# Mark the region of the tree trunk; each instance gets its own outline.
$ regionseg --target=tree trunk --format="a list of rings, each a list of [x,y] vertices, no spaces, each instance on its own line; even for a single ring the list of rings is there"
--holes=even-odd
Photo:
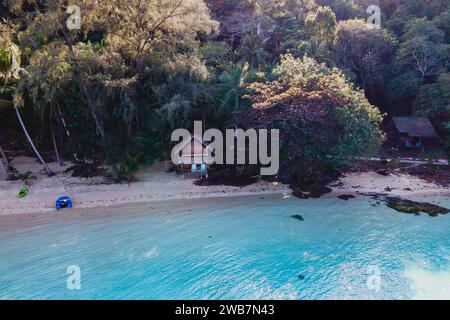
[[[69,130],[67,127],[65,119],[63,115],[60,107],[58,103],[57,108],[58,113],[60,121],[60,122],[62,125],[67,137],[70,142],[71,140],[71,138]],[[79,161],[78,157],[76,153],[73,153],[74,159],[75,161]]]
[[[8,175],[7,164],[6,166],[3,162],[3,159],[0,159],[0,167],[2,172],[4,173],[5,177],[9,176]]]
[[[4,173],[7,178],[8,176],[9,167],[9,163],[8,159],[5,154],[3,149],[0,144],[0,153],[2,158],[0,158],[0,165],[1,169]]]
[[[51,170],[48,165],[44,160],[39,152],[31,139],[24,123],[20,114],[20,112],[16,106],[15,108],[16,114],[20,124],[24,132],[29,143],[33,149],[35,153],[43,165],[49,177],[55,175]]]
[[[55,154],[58,162],[60,166],[63,166],[63,162],[62,162],[58,151],[58,147],[56,141],[54,133],[53,123],[52,122],[52,118],[50,118],[50,126],[52,138]]]
[[[0,154],[4,161],[7,167],[8,165],[9,167],[9,163],[10,164],[8,159],[2,147],[1,146],[0,144]]]
[[[6,167],[4,163],[3,164],[3,160],[0,159],[0,164],[1,170],[7,178],[8,175],[8,172]]]

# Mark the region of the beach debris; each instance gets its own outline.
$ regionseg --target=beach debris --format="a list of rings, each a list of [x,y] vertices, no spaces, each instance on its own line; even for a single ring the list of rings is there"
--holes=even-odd
[[[57,210],[59,210],[65,208],[71,208],[73,207],[73,203],[71,199],[67,196],[62,196],[57,199],[56,204],[55,206]]]
[[[281,199],[286,199],[290,198],[290,195],[286,194],[288,193],[283,193],[283,198]]]
[[[409,200],[403,199],[396,197],[387,197],[386,200],[387,206],[399,212],[410,214],[414,214],[418,215],[421,212],[427,213],[430,217],[436,217],[440,214],[446,214],[450,212],[450,210],[448,209],[434,204],[422,202],[416,202]]]
[[[433,183],[443,187],[447,187],[450,186],[450,170],[448,170],[448,166],[443,166],[428,164],[413,166],[409,166],[400,168],[400,172],[406,174],[414,176],[431,183]]]
[[[293,215],[290,217],[300,221],[304,221],[304,218],[300,215]]]
[[[10,167],[10,172],[7,178],[7,181],[12,181],[21,180],[24,182],[25,186],[29,187],[33,184],[33,180],[37,180],[37,177],[30,171],[28,171],[22,174],[15,168],[11,166]]]
[[[337,197],[342,200],[347,201],[350,199],[352,199],[356,197],[353,195],[341,195]]]
[[[103,176],[105,173],[105,169],[101,167],[99,163],[93,162],[92,163],[86,162],[82,162],[80,161],[75,163],[75,164],[64,171],[65,173],[69,173],[72,172],[72,177],[90,178],[99,176]]]
[[[17,196],[18,199],[23,198],[28,195],[29,190],[28,187],[23,187],[25,188],[22,188],[19,192]]]
[[[393,189],[389,188],[391,187],[387,187],[383,190],[387,192],[392,192]]]

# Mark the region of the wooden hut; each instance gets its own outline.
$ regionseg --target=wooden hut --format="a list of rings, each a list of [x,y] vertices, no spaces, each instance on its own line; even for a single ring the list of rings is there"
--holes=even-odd
[[[397,144],[400,148],[421,150],[423,151],[426,146],[434,146],[438,145],[438,136],[435,129],[428,118],[408,116],[406,117],[393,117],[389,125],[389,140]]]

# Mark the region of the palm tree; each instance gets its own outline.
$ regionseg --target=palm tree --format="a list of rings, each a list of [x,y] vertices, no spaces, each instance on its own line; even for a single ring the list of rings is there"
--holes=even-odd
[[[218,86],[220,94],[222,98],[222,102],[219,109],[219,114],[223,115],[228,112],[237,112],[240,108],[240,97],[242,96],[243,86],[250,74],[248,64],[240,64],[227,71],[226,71],[221,75],[219,77],[220,83]]]
[[[328,62],[332,63],[332,59],[329,58],[330,53],[325,43],[315,39],[311,39],[311,40],[301,42],[299,46],[300,51],[304,53],[307,56],[316,60],[316,61],[323,62]]]
[[[242,44],[240,49],[240,53],[244,61],[248,61],[252,69],[258,68],[265,61],[266,55],[264,48],[266,40],[261,39],[257,34],[253,33],[249,35],[244,37],[242,41]]]
[[[16,91],[14,85],[20,77],[20,72],[24,71],[20,66],[20,52],[18,46],[11,42],[11,30],[4,26],[0,30],[0,81],[2,82],[2,86],[0,89],[0,94],[14,95],[13,101],[4,99],[0,99],[0,106],[13,106],[20,124],[28,141],[36,155],[43,165],[46,171],[48,176],[53,176],[54,174],[39,152],[32,140],[24,123],[20,113],[19,108],[23,106],[23,102],[20,96]]]

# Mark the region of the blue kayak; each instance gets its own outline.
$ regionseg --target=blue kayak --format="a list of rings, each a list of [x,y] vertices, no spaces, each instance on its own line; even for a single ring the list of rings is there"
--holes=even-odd
[[[67,196],[60,196],[56,202],[56,209],[59,210],[65,208],[71,208],[73,207],[73,203],[71,199]]]

